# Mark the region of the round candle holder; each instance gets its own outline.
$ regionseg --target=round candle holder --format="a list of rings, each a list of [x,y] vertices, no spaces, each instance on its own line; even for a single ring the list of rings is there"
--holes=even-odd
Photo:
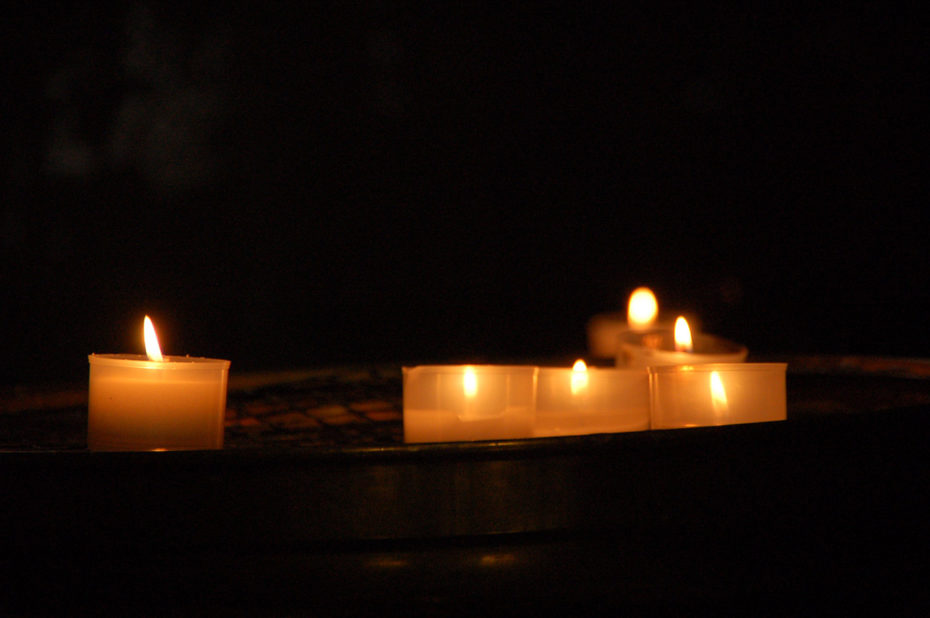
[[[537,366],[482,365],[427,365],[403,368],[403,421],[405,442],[433,442],[487,440],[528,438],[533,436]]]
[[[677,316],[682,314],[666,315],[664,311],[658,322],[642,328],[629,326],[627,312],[617,312],[598,314],[590,318],[586,326],[588,352],[592,357],[606,359],[615,359],[618,353],[621,336],[631,336],[656,330],[672,330]],[[693,316],[685,315],[693,330],[697,331],[700,327],[699,321]]]
[[[88,430],[87,439],[89,449],[102,451],[125,450],[135,451],[158,450],[219,449],[223,446],[228,371],[230,360],[191,357],[166,356],[164,361],[153,361],[142,355],[118,354],[94,354],[89,356]]]
[[[619,338],[619,347],[616,359],[616,367],[642,367],[672,365],[718,363],[738,363],[744,361],[748,354],[748,349],[742,345],[713,335],[698,333],[693,336],[693,350],[689,352],[674,350],[674,332],[672,328],[659,328],[646,331],[623,333]]]
[[[537,389],[535,437],[540,437],[649,430],[650,420],[648,373],[641,369],[616,369],[589,367],[583,372],[574,371],[570,368],[549,368],[539,368]]]
[[[706,364],[649,367],[650,393],[653,429],[663,429],[748,423],[786,420],[786,363],[714,363]]]

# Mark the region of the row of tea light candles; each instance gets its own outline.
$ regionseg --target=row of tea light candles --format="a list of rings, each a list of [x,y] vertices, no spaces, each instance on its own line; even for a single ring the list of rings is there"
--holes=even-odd
[[[404,437],[406,442],[425,442],[506,439],[632,431],[782,420],[786,419],[785,363],[745,363],[747,348],[715,336],[691,333],[686,318],[657,325],[658,309],[654,294],[643,287],[632,293],[625,321],[617,314],[596,315],[588,325],[589,347],[593,356],[615,356],[616,368],[587,367],[580,359],[572,368],[494,365],[424,366],[403,368]],[[88,445],[91,450],[161,450],[222,448],[229,360],[162,355],[152,323],[146,315],[144,327],[146,355],[90,354]]]
[[[587,367],[581,359],[571,368],[491,365],[404,367],[404,435],[407,442],[507,439],[693,427],[784,420],[786,416],[785,363],[744,363],[748,351],[744,346],[707,334],[692,335],[686,319],[681,315],[673,322],[657,323],[658,306],[653,292],[640,287],[631,296],[625,321],[617,314],[596,315],[588,324],[589,350],[595,356],[615,358],[616,368]]]

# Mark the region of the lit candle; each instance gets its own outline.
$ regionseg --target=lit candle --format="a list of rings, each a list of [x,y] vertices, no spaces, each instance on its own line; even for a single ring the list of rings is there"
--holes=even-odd
[[[656,329],[671,328],[672,322],[666,318],[660,320],[658,302],[653,292],[648,287],[639,287],[632,292],[629,299],[626,313],[620,312],[603,313],[593,316],[587,324],[588,351],[591,356],[598,358],[615,358],[618,352],[619,338],[627,332],[638,333]],[[693,317],[691,323],[696,323]]]
[[[537,368],[529,366],[477,365],[453,366],[434,365],[403,368],[403,416],[405,442],[430,442],[527,438],[533,436]]]
[[[687,320],[679,316],[673,328],[652,329],[639,332],[628,332],[621,335],[616,361],[617,367],[639,367],[707,363],[736,363],[744,361],[748,353],[746,347],[719,337],[702,333],[692,334]]]
[[[225,360],[162,355],[152,323],[147,315],[144,324],[146,355],[114,354],[93,354],[89,356],[88,447],[92,450],[143,450],[222,449],[229,361]]]
[[[651,425],[653,429],[663,429],[786,420],[786,390],[785,381],[786,363],[717,363],[700,365],[657,366],[649,368],[652,415]]]
[[[540,368],[538,377],[535,437],[635,431],[648,429],[650,421],[649,404],[648,373],[643,369],[631,370],[590,368],[580,359],[572,368]]]

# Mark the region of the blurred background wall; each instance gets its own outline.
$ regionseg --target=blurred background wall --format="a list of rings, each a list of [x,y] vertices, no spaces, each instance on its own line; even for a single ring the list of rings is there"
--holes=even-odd
[[[120,9],[31,7],[12,10],[6,25],[2,200],[0,204],[0,383],[84,378],[89,352],[141,352],[141,318],[152,315],[167,353],[230,358],[234,370],[345,361],[486,360],[584,353],[586,320],[595,313],[622,308],[633,287],[651,285],[663,305],[697,313],[706,330],[744,342],[756,353],[854,353],[927,356],[930,264],[926,245],[923,75],[918,68],[926,35],[912,15],[884,8],[794,13],[690,9],[581,9],[570,3],[533,7],[449,8],[373,1],[300,8],[132,2]]]

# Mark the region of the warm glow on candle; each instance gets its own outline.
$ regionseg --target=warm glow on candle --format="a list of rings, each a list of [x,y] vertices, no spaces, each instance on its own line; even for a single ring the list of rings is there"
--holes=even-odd
[[[146,315],[144,319],[144,338],[146,353],[150,361],[162,361],[164,360],[162,355],[155,330],[151,319]]]
[[[571,392],[574,396],[583,391],[587,388],[588,382],[588,374],[586,365],[583,360],[579,359],[574,363],[571,374]]]
[[[651,290],[644,287],[640,287],[633,291],[629,299],[628,312],[628,325],[634,329],[645,329],[650,327],[656,320],[658,313],[658,304],[655,296]]]
[[[676,320],[674,328],[674,333],[675,351],[691,352],[693,350],[693,346],[691,332],[685,317],[679,316]]]
[[[466,398],[474,398],[477,393],[477,378],[473,367],[467,366],[465,369],[463,378],[464,394]]]
[[[710,375],[710,389],[713,409],[716,414],[720,415],[728,413],[728,404],[726,392],[718,371],[712,371]]]

